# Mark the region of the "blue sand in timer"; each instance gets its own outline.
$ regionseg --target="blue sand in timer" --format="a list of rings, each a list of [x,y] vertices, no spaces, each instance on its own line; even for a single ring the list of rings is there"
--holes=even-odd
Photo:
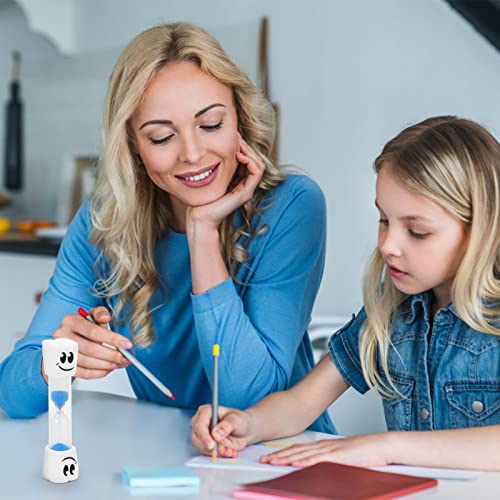
[[[51,392],[51,401],[56,405],[57,410],[50,423],[53,431],[52,438],[53,443],[50,446],[51,449],[57,451],[65,451],[70,449],[70,445],[68,441],[69,435],[69,421],[62,410],[68,399],[68,392],[63,390],[55,390]]]

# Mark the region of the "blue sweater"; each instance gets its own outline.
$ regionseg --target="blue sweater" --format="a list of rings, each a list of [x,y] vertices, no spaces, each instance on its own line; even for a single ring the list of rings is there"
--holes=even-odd
[[[169,291],[158,290],[150,301],[156,340],[146,349],[134,349],[138,359],[172,390],[176,397],[175,403],[161,393],[133,366],[126,368],[132,388],[139,399],[191,409],[211,401],[212,344],[220,343],[219,378],[219,400],[222,405],[245,409],[270,393],[288,388],[304,377],[314,364],[307,328],[324,267],[326,215],[324,196],[318,186],[306,176],[289,175],[286,181],[266,195],[262,203],[267,207],[256,225],[267,224],[268,230],[252,240],[249,247],[249,259],[238,271],[236,280],[229,279],[201,295],[192,295],[189,251],[186,235],[169,231],[155,249],[156,269]],[[88,201],[78,212],[68,230],[60,249],[54,274],[25,337],[16,343],[14,350],[0,365],[0,405],[10,417],[32,417],[47,410],[47,387],[41,375],[42,340],[50,337],[59,326],[64,315],[75,314],[79,306],[89,309],[106,303],[92,291],[97,278],[94,267],[100,251],[87,241],[92,228]],[[326,413],[310,428],[325,432],[335,432]],[[113,330],[129,338],[130,332],[128,324],[111,324]],[[107,265],[100,259],[99,270],[104,273]]]

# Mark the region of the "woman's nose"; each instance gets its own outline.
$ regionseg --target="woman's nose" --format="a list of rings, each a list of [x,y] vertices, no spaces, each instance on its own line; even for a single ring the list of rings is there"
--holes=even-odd
[[[184,163],[194,164],[198,163],[203,156],[204,152],[204,146],[202,140],[194,134],[190,134],[184,136],[181,141],[181,148],[179,156],[179,160]]]

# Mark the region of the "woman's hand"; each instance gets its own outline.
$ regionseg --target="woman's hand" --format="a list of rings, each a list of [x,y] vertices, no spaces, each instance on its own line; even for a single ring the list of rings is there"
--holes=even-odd
[[[247,174],[233,189],[217,200],[211,203],[205,205],[194,207],[188,207],[186,217],[186,230],[188,234],[192,231],[194,226],[198,224],[206,225],[210,229],[216,230],[224,218],[236,210],[245,203],[252,199],[254,192],[258,185],[262,177],[265,170],[265,164],[255,152],[250,147],[238,133],[240,150],[236,154],[236,158],[240,164],[244,165],[247,170]]]
[[[321,462],[333,462],[356,466],[373,467],[384,466],[390,463],[387,439],[388,433],[375,434],[358,436],[349,438],[330,439],[294,445],[282,450],[261,457],[261,463],[276,465],[289,465],[297,467],[306,467]]]
[[[126,349],[130,349],[133,344],[125,337],[108,330],[107,325],[111,319],[110,312],[104,307],[98,307],[90,310],[90,314],[98,324],[94,324],[78,314],[66,315],[63,319],[61,325],[53,334],[53,338],[68,338],[78,343],[78,357],[76,373],[76,378],[91,379],[102,378],[115,369],[127,367],[130,363],[118,350],[102,345],[105,343]],[[42,375],[46,378],[42,365]]]
[[[192,442],[199,450],[203,454],[210,455],[214,447],[214,440],[218,442],[217,452],[220,456],[228,458],[233,458],[237,456],[237,451],[240,451],[252,442],[252,431],[253,421],[251,413],[247,411],[243,411],[221,406],[218,409],[219,422],[210,433],[210,429],[212,418],[212,409],[211,405],[204,405],[199,407],[197,412],[192,419]]]

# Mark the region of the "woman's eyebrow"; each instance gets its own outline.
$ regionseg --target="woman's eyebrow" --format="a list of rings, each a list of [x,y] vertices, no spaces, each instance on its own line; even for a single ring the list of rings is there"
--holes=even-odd
[[[145,126],[158,124],[163,125],[173,125],[173,122],[170,120],[165,120],[155,119],[157,120],[152,120],[144,122],[139,128],[139,130],[140,130],[145,127]]]
[[[152,120],[144,122],[139,128],[139,130],[140,130],[146,126],[151,125],[173,125],[173,121],[172,120],[168,120],[154,119],[156,120]],[[226,106],[220,103],[215,103],[210,105],[195,113],[194,118],[198,118],[213,108],[218,107],[223,107],[225,108]]]
[[[224,107],[226,106],[220,103],[214,103],[204,108],[196,113],[195,113],[194,117],[197,118],[198,118],[205,113],[211,109],[217,107]]]

